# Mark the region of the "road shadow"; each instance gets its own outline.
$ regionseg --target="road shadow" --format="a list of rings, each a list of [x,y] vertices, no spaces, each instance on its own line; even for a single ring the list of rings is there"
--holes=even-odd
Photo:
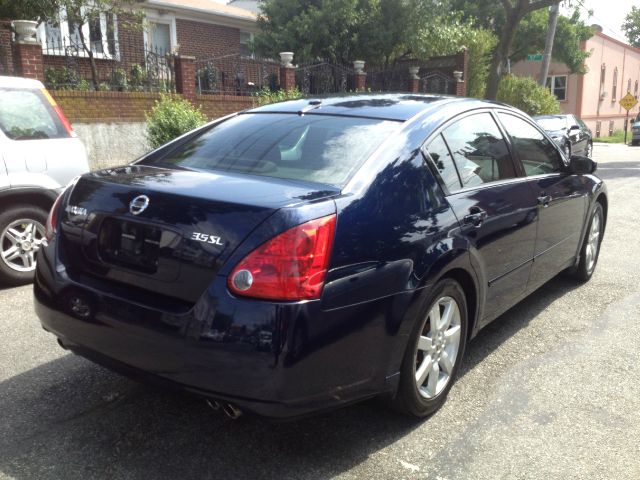
[[[51,479],[124,478],[128,479],[195,478],[253,479],[260,478],[294,479],[305,478],[330,478],[348,471],[429,421],[420,421],[399,415],[373,400],[314,417],[287,423],[271,423],[251,416],[234,422],[207,407],[202,399],[180,393],[138,384],[78,357],[69,354],[0,383],[0,472],[14,479]],[[467,374],[496,348],[524,327],[551,303],[579,285],[560,277],[555,279],[486,328],[469,346],[461,374]]]

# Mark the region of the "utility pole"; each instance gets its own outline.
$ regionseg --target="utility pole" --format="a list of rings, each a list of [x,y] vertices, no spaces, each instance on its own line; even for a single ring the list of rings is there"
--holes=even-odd
[[[560,0],[559,0],[549,8],[549,19],[548,28],[545,46],[545,52],[544,52],[540,75],[539,84],[544,87],[546,84],[552,52],[559,11]]]

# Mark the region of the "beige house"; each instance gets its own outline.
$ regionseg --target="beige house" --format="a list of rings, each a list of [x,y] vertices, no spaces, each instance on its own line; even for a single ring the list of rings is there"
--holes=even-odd
[[[629,92],[638,98],[640,77],[640,50],[610,37],[599,31],[581,45],[583,50],[591,52],[585,63],[588,72],[583,75],[571,74],[566,64],[551,62],[547,84],[559,100],[563,112],[574,114],[583,119],[596,136],[607,136],[615,131],[624,129],[626,111],[618,104],[619,100]],[[512,66],[512,73],[519,76],[530,76],[538,80],[541,66],[541,61],[521,61]],[[638,114],[638,105],[629,112],[630,119]]]

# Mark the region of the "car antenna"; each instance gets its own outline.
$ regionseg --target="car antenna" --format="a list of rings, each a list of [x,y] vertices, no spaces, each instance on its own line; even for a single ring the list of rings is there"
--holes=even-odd
[[[308,106],[305,107],[298,111],[298,116],[302,116],[307,112],[321,107],[321,101],[319,100],[310,100]]]

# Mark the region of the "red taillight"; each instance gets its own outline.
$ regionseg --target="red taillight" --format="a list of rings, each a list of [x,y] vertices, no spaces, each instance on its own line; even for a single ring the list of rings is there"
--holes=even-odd
[[[42,94],[44,95],[48,102],[54,110],[60,121],[67,132],[72,138],[77,136],[70,123],[55,100],[46,89],[41,89]]]
[[[45,231],[45,237],[47,241],[51,241],[53,237],[57,231],[58,217],[59,210],[63,194],[60,194],[55,201],[49,213],[46,224]]]
[[[228,278],[228,288],[236,295],[275,300],[306,300],[319,298],[323,287],[335,231],[336,217],[334,214],[301,224],[284,232],[260,246],[241,261],[233,270]]]

